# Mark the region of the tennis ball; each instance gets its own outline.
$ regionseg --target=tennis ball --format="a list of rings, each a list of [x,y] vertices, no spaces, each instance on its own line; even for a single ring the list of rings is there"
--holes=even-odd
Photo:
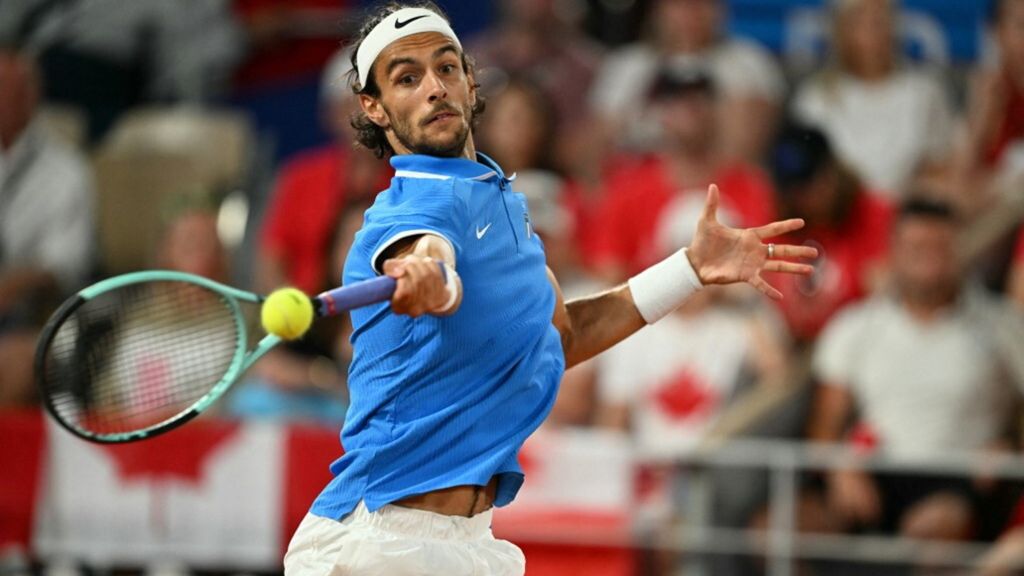
[[[293,288],[284,288],[273,291],[266,299],[262,305],[261,312],[261,322],[263,327],[268,333],[273,334],[285,340],[293,340],[302,336],[308,329],[312,323],[314,316],[314,311],[310,298],[300,290]]]

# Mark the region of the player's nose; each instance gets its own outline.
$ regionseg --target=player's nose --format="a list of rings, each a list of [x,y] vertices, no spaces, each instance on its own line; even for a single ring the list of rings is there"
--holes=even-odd
[[[446,99],[448,95],[446,86],[441,78],[436,74],[432,73],[428,73],[425,79],[425,81],[428,91],[428,97],[431,102],[434,102],[440,99]]]

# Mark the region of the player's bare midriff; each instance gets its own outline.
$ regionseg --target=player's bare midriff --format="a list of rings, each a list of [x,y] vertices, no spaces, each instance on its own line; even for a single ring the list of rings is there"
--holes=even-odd
[[[497,482],[497,477],[492,477],[486,486],[466,485],[451,487],[409,497],[392,503],[398,506],[423,510],[446,515],[472,517],[491,508],[495,498]]]

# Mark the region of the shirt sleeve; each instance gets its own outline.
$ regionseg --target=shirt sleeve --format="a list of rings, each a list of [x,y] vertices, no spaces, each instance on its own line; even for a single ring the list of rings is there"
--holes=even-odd
[[[469,227],[468,207],[461,193],[460,186],[455,179],[440,180],[422,179],[397,179],[393,187],[379,196],[373,207],[367,212],[361,242],[370,259],[370,265],[377,274],[381,274],[382,256],[390,246],[403,239],[426,234],[436,235],[449,243],[458,260],[462,253],[463,238]]]

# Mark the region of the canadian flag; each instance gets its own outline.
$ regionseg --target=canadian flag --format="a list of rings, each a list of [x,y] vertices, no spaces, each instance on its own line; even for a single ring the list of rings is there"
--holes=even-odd
[[[37,412],[0,412],[0,551],[12,547],[44,561],[65,560],[109,567],[134,567],[169,561],[197,568],[278,571],[287,543],[315,497],[331,477],[327,466],[341,453],[336,427],[231,422],[201,419],[163,435],[141,442],[122,445],[98,445],[76,438]],[[543,430],[528,441],[521,454],[527,480],[515,503],[495,511],[494,532],[521,545],[528,556],[528,576],[560,575],[619,576],[632,574],[632,554],[628,546],[634,474],[628,442],[623,437],[598,431]]]

